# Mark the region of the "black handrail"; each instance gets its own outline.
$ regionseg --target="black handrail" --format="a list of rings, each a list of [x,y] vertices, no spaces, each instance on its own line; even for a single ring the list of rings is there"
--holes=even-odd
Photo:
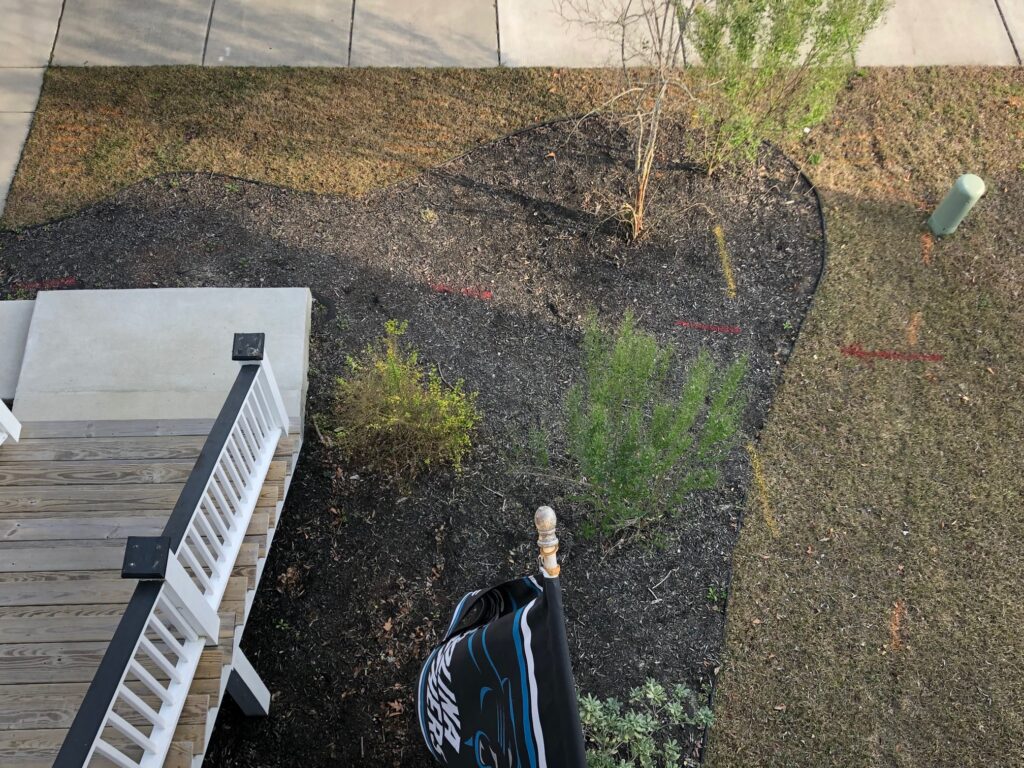
[[[209,434],[170,516],[163,530],[163,536],[170,537],[170,552],[175,554],[184,537],[215,469],[224,447],[228,440],[240,410],[248,395],[259,371],[259,365],[241,365],[233,385]]]
[[[151,613],[159,597],[163,582],[161,566],[159,572],[149,573],[137,585],[55,760],[53,768],[83,768],[99,733]],[[175,553],[183,540],[224,447],[258,373],[263,354],[264,334],[235,334],[232,359],[243,362],[163,531],[160,537],[131,537],[136,543],[150,546],[169,545],[169,553]],[[130,561],[140,554],[130,546],[126,550],[125,564],[122,570],[122,578],[140,578],[141,571]],[[168,550],[164,550],[164,566]]]
[[[116,694],[125,670],[132,658],[140,636],[144,632],[146,624],[160,594],[163,581],[140,581],[137,585],[69,730],[54,763],[54,768],[82,768],[103,725],[110,705]]]

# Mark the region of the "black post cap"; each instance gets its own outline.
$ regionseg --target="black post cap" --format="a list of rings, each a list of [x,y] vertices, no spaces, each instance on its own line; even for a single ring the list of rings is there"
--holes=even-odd
[[[265,333],[236,333],[234,336],[232,352],[232,360],[244,362],[253,361],[262,361],[264,356],[265,344]]]
[[[151,580],[164,578],[170,550],[170,538],[166,536],[128,536],[122,570],[122,578],[140,579]]]

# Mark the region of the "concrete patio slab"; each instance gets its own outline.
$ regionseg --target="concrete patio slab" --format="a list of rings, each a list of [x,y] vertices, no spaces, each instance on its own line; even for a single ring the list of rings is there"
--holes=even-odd
[[[1000,0],[1000,7],[1010,33],[1010,35],[1016,47],[1018,56],[1024,57],[1024,0]]]
[[[208,25],[213,0],[66,0],[52,62],[56,65],[80,66],[91,65],[142,65],[201,64]]]
[[[61,12],[62,0],[0,0],[0,67],[43,67],[48,64]]]
[[[856,56],[858,65],[867,66],[984,65],[1017,65],[1017,59],[994,0],[895,0],[881,25],[870,33]]]
[[[348,62],[349,35],[352,11],[352,0],[216,0],[204,62],[208,65],[262,66],[346,66]]]
[[[45,68],[0,68],[0,112],[34,112],[42,84]]]
[[[29,329],[34,307],[34,301],[8,301],[0,301],[0,399],[9,400],[13,398],[20,372]]]
[[[30,128],[33,114],[22,112],[0,112],[0,213],[2,213],[7,194],[19,161],[22,149]]]
[[[498,10],[502,63],[508,66],[545,66],[590,67],[621,66],[621,45],[609,35],[568,20],[558,12],[556,0],[498,0]]]
[[[447,0],[443,3],[436,0],[356,0],[352,36],[351,66],[388,66],[409,67],[424,66],[494,67],[498,65],[497,32],[494,0]]]
[[[229,288],[199,288],[193,289],[97,290],[42,292],[37,298],[15,397],[14,413],[21,421],[212,418],[218,413],[239,368],[230,358],[234,332],[266,332],[266,347],[294,427],[301,425],[308,363],[308,341],[312,298],[306,288],[233,289]]]

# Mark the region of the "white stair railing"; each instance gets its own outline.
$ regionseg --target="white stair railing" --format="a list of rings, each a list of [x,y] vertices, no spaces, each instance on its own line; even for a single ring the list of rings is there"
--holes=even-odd
[[[122,576],[140,580],[54,764],[55,768],[81,768],[98,756],[122,768],[159,768],[164,762],[205,646],[217,645],[220,632],[218,610],[280,439],[287,434],[289,421],[270,363],[262,354],[262,334],[238,334],[235,343],[235,358],[243,364],[161,537],[129,537]]]
[[[17,442],[20,437],[21,427],[20,423],[2,400],[0,400],[0,444],[3,444],[8,437]]]

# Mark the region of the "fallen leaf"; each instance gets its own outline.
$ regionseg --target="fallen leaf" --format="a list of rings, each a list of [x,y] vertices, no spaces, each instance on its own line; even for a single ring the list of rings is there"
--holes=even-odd
[[[787,708],[785,704],[780,704],[773,707],[774,711],[785,712]]]

